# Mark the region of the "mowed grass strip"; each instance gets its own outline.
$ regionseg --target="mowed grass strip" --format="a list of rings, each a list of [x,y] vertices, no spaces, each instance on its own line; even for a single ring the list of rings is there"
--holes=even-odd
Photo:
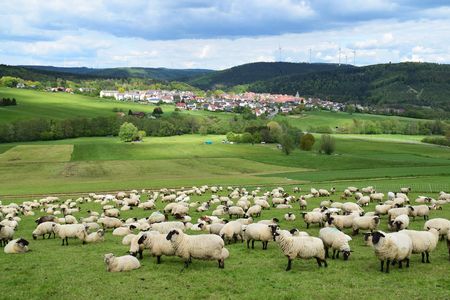
[[[13,162],[31,163],[34,162],[61,162],[70,161],[73,149],[73,145],[18,145],[6,151],[0,155],[0,163]]]
[[[1,282],[2,297],[6,299],[40,299],[44,298],[75,299],[83,298],[90,299],[132,298],[141,299],[179,298],[188,299],[320,299],[353,298],[375,299],[388,294],[390,299],[430,299],[446,299],[450,291],[450,279],[448,275],[448,253],[445,241],[439,242],[437,249],[431,253],[431,264],[422,264],[420,254],[412,255],[410,268],[399,269],[393,265],[390,275],[379,272],[379,263],[371,247],[365,246],[362,234],[356,235],[350,243],[353,253],[348,261],[328,259],[328,268],[318,268],[315,260],[294,260],[291,271],[285,272],[287,261],[276,243],[270,240],[268,250],[263,251],[260,242],[255,242],[255,249],[247,249],[245,243],[226,245],[230,252],[230,257],[225,263],[225,270],[217,269],[217,262],[194,260],[188,269],[183,269],[183,262],[177,257],[162,257],[162,263],[158,265],[155,259],[145,250],[140,269],[126,273],[107,273],[103,259],[103,254],[111,252],[118,256],[125,255],[130,248],[121,244],[122,237],[112,236],[110,229],[103,243],[82,245],[81,241],[70,239],[69,246],[62,247],[60,239],[32,240],[31,233],[35,226],[34,220],[43,214],[39,211],[36,216],[22,218],[17,235],[29,239],[31,252],[23,255],[7,255],[0,251],[0,262],[4,275]],[[281,220],[280,225],[282,229],[297,228],[317,237],[320,229],[314,224],[307,230],[298,208],[294,203],[294,209],[276,209],[264,210],[258,220],[276,217]],[[81,212],[73,214],[78,218],[87,216],[87,210],[101,211],[101,205],[94,203],[81,204]],[[122,218],[150,216],[151,211],[133,210],[120,213]],[[444,206],[442,211],[432,211],[430,216],[450,218],[450,206]],[[418,218],[409,225],[411,229],[422,230],[424,219]],[[308,211],[318,207],[323,198],[309,199]],[[298,218],[293,222],[284,221],[283,215],[292,210]],[[207,200],[212,196],[208,193],[201,196],[192,196],[192,202]],[[215,206],[205,213],[191,212],[193,221],[205,214],[210,215]],[[387,217],[382,215],[380,229],[387,231]],[[372,203],[365,210],[371,212],[376,204]],[[340,191],[330,199],[338,201]],[[414,199],[420,194],[413,192],[409,198]],[[165,206],[158,200],[158,210]],[[429,196],[436,198],[437,193],[430,193]],[[351,229],[345,229],[346,234],[351,234]],[[189,235],[200,233],[188,231]]]

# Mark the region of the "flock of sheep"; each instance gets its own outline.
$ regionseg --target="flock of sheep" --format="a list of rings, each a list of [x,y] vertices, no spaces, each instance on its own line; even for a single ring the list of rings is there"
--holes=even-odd
[[[422,262],[430,262],[430,254],[437,246],[439,239],[446,239],[450,256],[450,221],[443,218],[430,218],[433,210],[440,209],[450,201],[450,194],[441,191],[437,200],[427,196],[418,196],[413,206],[408,196],[411,188],[403,188],[397,193],[390,192],[386,195],[369,186],[363,188],[349,187],[342,192],[341,202],[330,200],[314,200],[318,198],[328,198],[337,191],[333,188],[329,190],[311,188],[308,194],[302,194],[300,187],[294,187],[290,194],[281,187],[265,192],[259,188],[252,190],[233,187],[226,188],[215,186],[205,186],[186,189],[162,189],[158,191],[135,191],[104,195],[92,194],[74,200],[70,199],[63,201],[56,196],[20,203],[0,204],[0,244],[8,254],[29,252],[30,243],[22,237],[13,239],[22,217],[32,217],[37,212],[44,215],[36,219],[36,228],[31,234],[33,239],[59,237],[63,246],[69,246],[69,238],[76,238],[87,244],[105,241],[105,232],[111,229],[112,235],[123,237],[122,244],[129,247],[129,255],[119,256],[109,253],[104,255],[104,261],[109,272],[129,271],[141,267],[137,257],[142,258],[144,250],[148,249],[151,255],[156,257],[159,265],[162,256],[179,256],[187,268],[193,259],[217,261],[219,268],[224,268],[225,261],[230,255],[227,244],[246,241],[247,248],[253,248],[256,241],[262,242],[262,249],[267,249],[269,241],[275,241],[288,260],[286,271],[290,270],[294,259],[315,259],[319,267],[326,267],[330,249],[334,260],[341,254],[344,260],[348,260],[352,252],[350,245],[351,237],[343,231],[350,228],[353,236],[363,230],[366,243],[371,246],[381,265],[381,271],[389,272],[390,265],[398,264],[400,269],[404,264],[409,267],[411,254],[422,254]],[[285,222],[291,222],[302,216],[307,227],[320,226],[319,237],[310,236],[307,232],[294,228],[289,230],[280,228],[279,219],[275,218],[260,220],[262,210],[272,209],[294,209],[294,205],[300,212],[287,212],[284,216]],[[121,212],[132,210],[155,210],[145,218],[120,219]],[[78,219],[72,214],[79,213],[83,204],[95,202],[101,206],[101,211],[87,211],[84,217]],[[417,217],[425,218],[424,230],[408,230],[409,224]],[[210,192],[212,196],[205,201],[193,201],[194,197],[205,195]],[[388,225],[389,233],[377,230],[383,220]],[[194,223],[190,214],[194,211],[203,215]],[[370,202],[377,202],[374,211],[364,211]],[[310,211],[305,211],[313,203],[320,204]],[[161,212],[155,209],[164,206]],[[198,231],[187,235],[187,231]]]

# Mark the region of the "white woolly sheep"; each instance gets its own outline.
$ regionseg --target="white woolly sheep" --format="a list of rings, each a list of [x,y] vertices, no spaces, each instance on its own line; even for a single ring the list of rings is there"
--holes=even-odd
[[[245,213],[243,209],[240,207],[236,206],[232,206],[228,208],[228,214],[230,219],[234,216],[239,217],[243,217]]]
[[[210,234],[215,234],[220,236],[220,232],[225,225],[227,223],[215,223],[213,224],[212,224],[207,227]]]
[[[385,204],[375,205],[375,212],[379,215],[387,215],[389,210],[394,207],[391,206],[393,205]]]
[[[64,244],[68,246],[68,239],[69,237],[73,238],[77,238],[83,241],[83,245],[85,243],[85,239],[87,235],[87,232],[85,227],[81,224],[68,224],[66,225],[54,224],[53,227],[54,232],[61,238],[62,242],[62,246],[64,246]]]
[[[304,197],[300,197],[299,202],[300,210],[306,210],[307,208],[308,203],[307,202],[305,198]]]
[[[224,268],[224,262],[229,256],[229,251],[224,246],[224,241],[216,235],[212,234],[190,235],[185,234],[179,230],[175,229],[168,233],[166,239],[172,242],[176,255],[182,258],[185,263],[185,267],[188,267],[191,260],[190,258],[208,260],[217,260],[219,264],[219,268]]]
[[[255,204],[248,209],[246,213],[247,216],[255,217],[259,217],[261,215],[262,207],[260,205],[256,204]]]
[[[392,227],[397,231],[404,230],[402,229],[407,229],[409,225],[409,219],[408,215],[404,214],[397,216],[396,218],[390,221],[389,222]]]
[[[120,212],[119,209],[113,208],[108,209],[104,210],[104,212],[105,216],[110,217],[114,217],[116,218],[120,216]]]
[[[254,203],[255,205],[259,205],[264,209],[270,209],[270,205],[267,200],[259,198],[260,199],[256,199],[256,197]]]
[[[292,205],[288,204],[278,204],[276,207],[276,209],[291,209],[293,208]]]
[[[357,204],[361,206],[368,206],[370,202],[370,196],[362,196],[358,201],[357,199]]]
[[[353,235],[359,234],[358,233],[360,229],[361,229],[373,231],[377,228],[380,222],[380,218],[377,216],[362,216],[358,217],[354,217],[352,227],[353,231]]]
[[[124,236],[122,240],[122,245],[130,245],[132,241],[137,235],[138,234],[129,234],[125,236]]]
[[[266,220],[261,220],[256,223],[270,225],[276,224],[275,225],[279,223],[279,219],[277,218],[274,218]]]
[[[20,239],[11,240],[4,248],[4,253],[9,254],[17,254],[24,253],[30,250],[28,248],[29,243],[28,241],[22,238],[18,238]]]
[[[294,213],[290,212],[289,212],[284,215],[284,219],[287,221],[295,221],[296,217]]]
[[[370,194],[370,197],[371,201],[375,201],[379,202],[383,201],[383,199],[385,195],[382,193],[372,193],[374,194]]]
[[[122,221],[116,218],[110,217],[101,217],[103,218],[99,218],[98,222],[101,226],[102,224],[103,229],[113,228],[117,228],[122,226],[123,225]]]
[[[328,225],[333,225],[340,230],[344,229],[345,228],[352,228],[354,218],[359,217],[359,214],[355,213],[353,213],[349,215],[340,216],[342,215],[329,215],[327,221]]]
[[[413,247],[412,253],[421,253],[422,257],[422,263],[425,263],[425,254],[426,256],[426,263],[430,263],[429,258],[429,254],[436,248],[439,238],[439,232],[435,228],[431,228],[427,231],[405,230],[400,231],[401,233],[405,233],[411,238]]]
[[[220,237],[225,241],[228,241],[228,243],[231,243],[231,241],[237,242],[238,239],[242,241],[243,241],[242,230],[242,223],[238,221],[231,221],[229,222],[223,226],[219,233]]]
[[[43,222],[45,223],[40,223],[32,233],[32,236],[34,240],[36,240],[38,236],[42,236],[44,240],[47,233],[49,239],[53,233],[53,235],[55,239],[54,225],[57,223],[51,222]]]
[[[328,190],[324,189],[319,189],[318,192],[320,197],[328,197],[330,196],[330,192]]]
[[[415,217],[423,217],[425,221],[429,219],[429,215],[430,209],[427,205],[415,205],[417,206],[411,206],[413,207],[412,216],[414,221],[415,219]]]
[[[1,225],[0,223],[0,246],[6,246],[8,242],[12,240],[15,232],[13,228],[6,225]]]
[[[402,187],[401,189],[400,187],[400,192],[402,193],[407,194],[411,191],[411,187]]]
[[[128,271],[140,268],[140,264],[139,260],[135,257],[130,255],[120,256],[121,257],[116,257],[111,253],[104,255],[104,261],[106,264],[108,273],[109,272],[119,272]]]
[[[305,212],[307,213],[302,213],[303,219],[307,226],[308,229],[310,225],[311,224],[319,224],[319,227],[323,227],[323,222],[324,224],[323,217],[323,216],[321,212]]]
[[[375,254],[380,261],[381,267],[381,272],[383,272],[384,266],[385,261],[386,263],[386,268],[385,272],[389,274],[389,269],[390,263],[394,261],[399,263],[399,268],[402,268],[402,262],[406,260],[406,267],[409,267],[410,258],[413,248],[412,240],[407,234],[400,232],[391,233],[387,234],[381,231],[377,231],[372,233],[372,237],[371,242],[374,249]]]
[[[434,218],[425,222],[424,227],[425,230],[428,230],[430,228],[434,228],[439,231],[439,234],[442,240],[446,235],[447,235],[450,230],[450,221],[446,219],[442,218]]]
[[[99,229],[98,231],[91,233],[87,235],[85,241],[88,243],[103,242],[104,240],[104,236],[105,232],[103,229]]]
[[[185,229],[185,227],[183,223],[178,221],[171,221],[167,222],[164,222],[151,224],[150,229],[150,230],[157,231],[163,234],[167,234],[169,232],[173,229],[178,229],[184,231]]]
[[[388,219],[389,221],[394,219],[398,216],[402,214],[406,214],[406,215],[410,216],[413,214],[414,208],[411,206],[405,206],[407,207],[393,208],[389,209],[388,212]]]
[[[348,242],[352,240],[352,238],[346,234],[335,228],[327,227],[320,229],[319,234],[319,238],[321,238],[324,244],[325,250],[325,254],[326,258],[330,258],[329,257],[328,251],[330,247],[333,251],[332,259],[339,258],[339,253],[342,252],[344,260],[348,260],[351,252],[352,252]],[[335,256],[337,252],[337,257]]]
[[[162,255],[169,256],[175,256],[175,250],[171,242],[166,239],[167,234],[163,234],[153,231],[149,231],[151,232],[144,233],[140,236],[138,240],[138,244],[143,246],[145,249],[149,249],[151,255],[157,258],[157,264],[160,264]],[[134,256],[138,253],[133,253],[129,252]]]
[[[345,202],[344,204],[343,202],[342,208],[341,208],[344,212],[348,214],[354,212],[363,212],[363,209],[357,204],[353,202]]]
[[[114,229],[112,233],[115,236],[125,236],[125,235],[133,233],[133,230],[137,228],[136,227],[135,225],[128,225],[130,226],[125,226],[119,227]]]
[[[319,238],[307,236],[291,236],[283,232],[277,231],[274,234],[276,240],[285,256],[288,258],[288,263],[286,271],[290,271],[292,264],[292,260],[296,258],[306,259],[315,258],[320,268],[323,263],[326,268],[327,264],[325,256],[325,251],[323,241]]]
[[[155,211],[149,216],[148,221],[149,224],[157,223],[166,221],[167,220],[168,220],[167,216],[158,211]]]
[[[251,240],[252,244],[252,249],[254,249],[254,241],[262,241],[262,250],[267,250],[268,242],[273,239],[273,235],[278,226],[279,225],[270,225],[255,223],[246,226],[243,230],[244,234],[244,238],[247,242],[247,248],[249,248],[250,242]]]

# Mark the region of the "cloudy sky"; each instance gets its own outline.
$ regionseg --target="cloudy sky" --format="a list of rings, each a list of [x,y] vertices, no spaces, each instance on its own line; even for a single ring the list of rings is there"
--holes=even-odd
[[[339,62],[339,48],[341,62],[362,65],[388,62],[419,61],[450,63],[450,1],[438,0],[301,0],[93,0],[0,0],[0,63],[13,65],[24,64],[67,66],[108,67],[135,66],[150,67],[221,69],[245,63],[259,61],[278,61],[301,62],[309,61],[318,62]]]

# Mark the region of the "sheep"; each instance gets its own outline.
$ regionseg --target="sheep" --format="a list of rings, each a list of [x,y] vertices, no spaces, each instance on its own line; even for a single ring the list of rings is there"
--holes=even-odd
[[[8,242],[12,240],[13,238],[14,232],[15,232],[13,228],[5,225],[0,224],[0,246],[6,246]]]
[[[442,218],[434,218],[425,222],[424,227],[425,230],[428,230],[430,228],[434,228],[438,230],[441,238],[442,240],[450,231],[450,221],[446,219]]]
[[[363,216],[359,217],[354,217],[352,227],[353,231],[353,235],[359,234],[358,233],[361,228],[362,229],[366,230],[370,230],[371,232],[377,228],[380,222],[380,220],[378,216]]]
[[[371,201],[375,201],[379,202],[383,201],[384,195],[383,193],[372,193],[374,194],[370,194],[370,197]]]
[[[346,188],[351,192],[354,193],[359,191],[359,188],[351,186]]]
[[[307,208],[307,204],[308,206],[306,199],[304,197],[300,197],[299,201],[300,209],[301,210],[306,210]]]
[[[133,256],[129,255],[122,256],[118,257],[116,257],[111,253],[109,253],[104,255],[104,262],[106,263],[107,269],[106,267],[107,272],[117,272],[128,271],[140,268],[140,263],[138,259]]]
[[[361,197],[359,200],[358,199],[356,203],[361,206],[368,206],[370,202],[370,196],[365,196]]]
[[[150,210],[156,208],[155,202],[152,200],[148,200],[148,201],[141,203],[140,203],[138,207],[143,209],[144,210]]]
[[[409,216],[413,214],[414,210],[415,209],[411,206],[405,206],[407,207],[393,208],[389,209],[388,212],[388,219],[389,221],[394,219],[398,216],[402,214],[405,214]]]
[[[210,234],[215,234],[220,236],[220,232],[223,227],[224,227],[226,223],[215,223],[208,226],[208,230]]]
[[[288,204],[278,204],[276,207],[276,209],[291,209],[293,208],[292,205]]]
[[[276,231],[274,234],[274,236],[281,249],[283,253],[288,259],[288,264],[286,270],[287,271],[291,270],[292,262],[293,259],[298,258],[306,259],[315,258],[320,268],[323,262],[325,267],[327,267],[327,262],[326,262],[324,245],[323,241],[319,238],[307,236],[290,236],[284,232]]]
[[[261,215],[262,207],[260,205],[256,204],[255,204],[248,209],[246,213],[247,216],[255,217],[259,217]]]
[[[120,216],[120,212],[119,210],[114,208],[109,208],[111,209],[105,209],[104,212],[105,216],[108,217],[114,217],[116,218]]]
[[[275,225],[279,223],[279,219],[277,218],[271,218],[273,219],[265,220],[261,220],[257,222],[260,224],[272,225],[275,224]]]
[[[319,224],[319,227],[323,227],[323,216],[321,212],[306,212],[308,213],[303,212],[302,215],[305,223],[306,223],[308,229],[310,225],[311,224]]]
[[[137,235],[138,234],[129,234],[125,236],[124,236],[122,240],[122,245],[130,245],[132,241]]]
[[[328,190],[324,189],[319,189],[318,192],[320,197],[328,197],[330,196],[330,192]]]
[[[137,228],[136,227],[135,225],[128,225],[130,226],[125,226],[119,227],[114,229],[112,233],[115,236],[125,236],[125,235],[133,233],[133,230]]]
[[[193,226],[189,228],[190,230],[195,231],[205,231],[207,230],[206,226],[204,222],[199,223],[193,225]]]
[[[17,230],[18,226],[18,222],[16,220],[15,221],[13,217],[10,216],[6,219],[1,221],[0,224],[1,225],[3,225],[8,226],[14,229],[15,230]]]
[[[324,244],[325,250],[325,257],[329,259],[328,249],[331,248],[333,249],[332,259],[339,258],[339,252],[342,252],[344,260],[348,260],[349,256],[352,251],[350,247],[348,242],[353,239],[336,228],[329,227],[320,229],[319,234],[319,238],[321,238]],[[337,251],[337,257],[335,256]]]
[[[229,219],[230,218],[231,220],[232,216],[240,217],[243,217],[245,213],[244,214],[244,210],[241,207],[237,206],[232,206],[228,208]]]
[[[287,221],[295,221],[296,217],[294,213],[290,212],[289,212],[284,215],[284,219]]]
[[[167,215],[160,213],[162,212],[156,211],[149,216],[148,221],[149,224],[158,223],[163,222],[168,220],[168,219]]]
[[[420,217],[424,216],[423,217],[425,221],[429,219],[429,215],[430,209],[427,205],[415,205],[417,206],[412,206],[413,210],[411,214],[412,214],[413,219],[414,221],[416,216]]]
[[[228,241],[230,245],[232,239],[235,243],[238,239],[242,241],[243,241],[242,232],[242,223],[238,221],[231,221],[229,222],[223,226],[219,233],[220,237],[225,241]]]
[[[219,264],[219,268],[224,268],[224,262],[229,256],[229,251],[224,246],[224,241],[216,235],[212,234],[188,235],[177,229],[174,229],[167,234],[166,239],[171,242],[175,250],[176,255],[184,259],[185,263],[185,267],[188,267],[191,260],[190,258],[212,260],[217,260]]]
[[[83,223],[85,222],[81,223],[86,227],[86,230],[91,231],[91,232],[96,231],[100,229],[100,225],[96,223],[91,222],[89,223]]]
[[[104,218],[99,218],[98,223],[102,225],[103,229],[113,228],[117,228],[122,226],[123,225],[122,221],[116,218],[110,217],[102,217]]]
[[[255,205],[259,205],[263,208],[261,209],[270,209],[270,205],[267,200],[263,199],[255,199],[254,203]]]
[[[255,224],[250,224],[246,226],[243,230],[244,234],[244,238],[247,242],[247,248],[249,248],[250,242],[251,240],[252,244],[252,249],[254,249],[254,241],[262,241],[262,250],[267,250],[268,242],[273,238],[273,234],[279,225],[268,225],[264,224],[254,223]]]
[[[379,215],[387,215],[389,210],[392,208],[392,205],[386,204],[375,205],[375,212]]]
[[[328,225],[333,225],[340,230],[344,229],[345,228],[352,228],[354,218],[358,217],[359,216],[356,212],[352,214],[343,216],[339,215],[329,215],[327,221]]]
[[[409,219],[408,215],[404,214],[397,216],[395,219],[390,221],[390,225],[397,231],[404,230],[402,229],[407,229],[409,225]]]
[[[329,207],[333,202],[333,200],[325,200],[320,202],[320,207]]]
[[[45,222],[56,222],[57,217],[53,215],[46,215],[48,216],[43,216],[35,220],[36,223],[39,224]]]
[[[409,194],[407,193],[411,192],[411,187],[402,187],[401,189],[400,187],[400,192],[405,194]]]
[[[157,231],[163,234],[167,234],[169,232],[173,229],[178,229],[184,231],[185,229],[184,223],[176,221],[171,221],[169,222],[155,223],[150,226],[150,230],[155,231]]]
[[[53,224],[53,229],[56,234],[61,238],[63,247],[64,245],[68,246],[68,238],[71,237],[75,237],[83,241],[83,245],[85,243],[86,235],[87,237],[87,232],[85,226],[81,224],[69,224],[67,225]]]
[[[436,247],[438,242],[439,236],[439,231],[434,228],[429,228],[428,231],[405,230],[399,231],[408,235],[412,241],[413,248],[411,253],[421,253],[422,259],[422,263],[425,263],[424,258],[426,254],[426,263],[431,263],[429,262],[429,253],[433,251]]]
[[[386,268],[385,272],[389,274],[389,266],[391,262],[395,261],[399,263],[399,268],[402,268],[402,262],[406,260],[406,267],[409,267],[410,258],[413,248],[412,240],[407,234],[400,232],[391,233],[387,234],[381,231],[377,231],[372,233],[372,237],[371,242],[374,249],[375,254],[380,261],[381,267],[381,272],[383,272],[385,260],[386,262]]]
[[[56,236],[54,230],[54,225],[57,223],[51,222],[43,222],[45,223],[40,223],[32,233],[32,236],[34,240],[36,240],[38,236],[42,236],[44,240],[45,238],[45,234],[48,234],[48,238],[50,238],[53,233],[54,239]]]
[[[143,245],[143,247],[149,249],[150,253],[157,258],[157,264],[160,264],[162,255],[169,256],[175,256],[175,250],[171,242],[166,239],[167,234],[162,234],[158,232],[150,231],[152,232],[144,233],[138,238],[138,245]],[[136,254],[130,253],[135,256]]]
[[[29,251],[28,247],[29,243],[28,241],[22,238],[18,238],[20,239],[11,240],[4,248],[4,253],[9,254],[16,254],[25,253]]]
[[[375,192],[375,190],[373,186],[367,186],[369,187],[365,187],[361,189],[362,192],[367,194],[371,194]]]
[[[363,212],[362,208],[357,204],[352,202],[346,202],[342,204],[342,209],[345,213],[349,214],[353,212]]]
[[[319,191],[314,188],[312,188],[311,187],[310,192],[314,197],[318,197],[319,195]]]
[[[103,229],[99,229],[98,231],[91,233],[87,235],[85,241],[88,243],[103,242],[104,240],[104,236],[105,232]]]
[[[74,216],[70,215],[66,215],[64,216],[65,222],[65,224],[78,224],[78,222],[76,218]]]

